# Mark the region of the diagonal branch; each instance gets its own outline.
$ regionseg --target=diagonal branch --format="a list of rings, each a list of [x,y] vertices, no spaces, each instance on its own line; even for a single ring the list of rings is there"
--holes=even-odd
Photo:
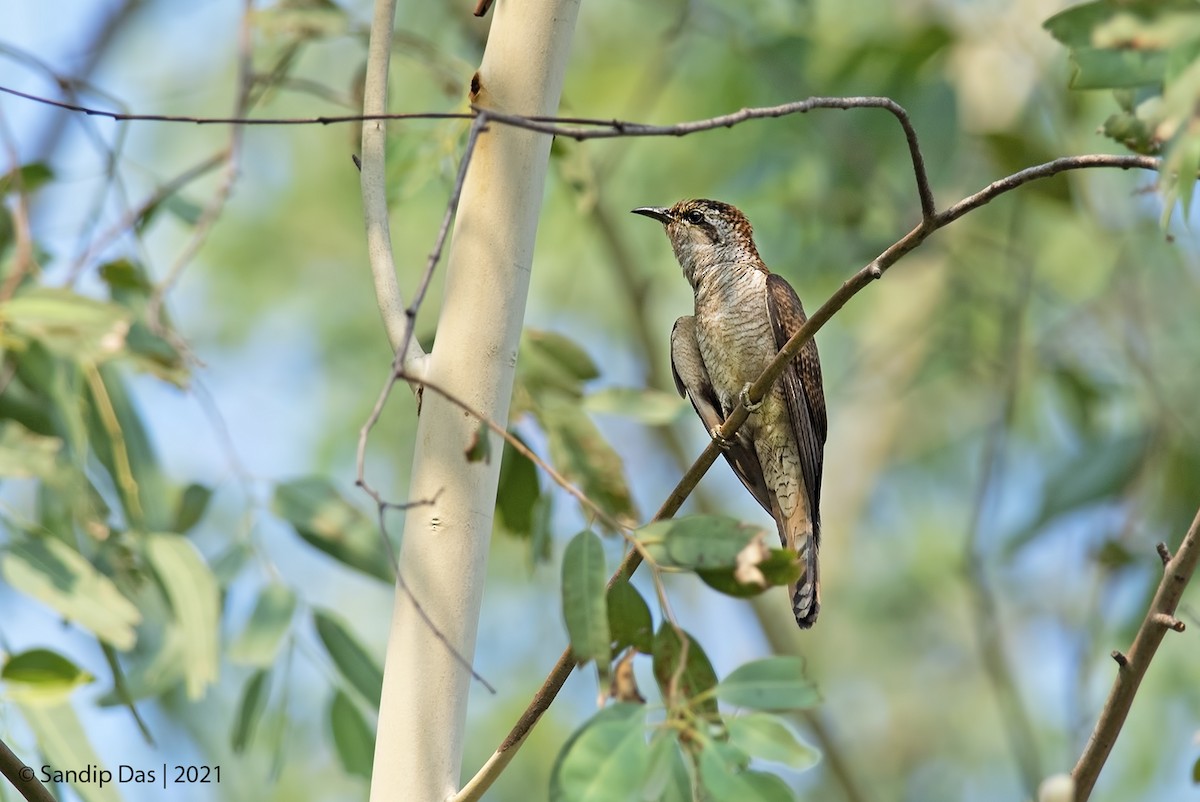
[[[39,780],[33,769],[26,764],[0,739],[0,772],[27,802],[55,802],[54,798],[46,788]]]
[[[1000,196],[1029,182],[1074,170],[1102,167],[1125,169],[1138,168],[1157,171],[1162,163],[1159,159],[1141,156],[1113,156],[1099,154],[1062,158],[1023,170],[996,181],[941,212],[934,211],[912,230],[852,276],[814,313],[780,351],[746,394],[753,404],[763,398],[788,364],[797,356],[805,343],[847,303],[905,255],[921,245],[932,233]],[[471,802],[479,799],[512,759],[534,726],[562,688],[575,664],[569,647],[562,654],[510,732],[477,773],[450,802]],[[720,451],[714,438],[684,474],[651,520],[656,521],[673,516],[717,458]],[[740,400],[719,431],[722,439],[731,439],[749,415]],[[630,551],[612,576],[610,583],[631,577],[642,562],[638,551]],[[929,210],[936,210],[930,195]],[[507,122],[495,116],[495,122]]]
[[[1127,654],[1112,652],[1118,666],[1117,676],[1094,730],[1082,755],[1071,774],[1075,782],[1075,802],[1086,802],[1125,722],[1135,695],[1157,649],[1168,630],[1183,631],[1185,625],[1174,616],[1182,595],[1200,560],[1200,512],[1199,510],[1173,558],[1164,545],[1159,543],[1158,552],[1164,559],[1164,573],[1147,613]]]

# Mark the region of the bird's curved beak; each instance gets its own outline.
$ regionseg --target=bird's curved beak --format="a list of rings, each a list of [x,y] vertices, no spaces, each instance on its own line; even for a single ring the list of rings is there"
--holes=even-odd
[[[666,224],[671,221],[672,217],[669,208],[661,207],[642,207],[631,210],[632,213],[642,215],[656,220],[661,223]]]

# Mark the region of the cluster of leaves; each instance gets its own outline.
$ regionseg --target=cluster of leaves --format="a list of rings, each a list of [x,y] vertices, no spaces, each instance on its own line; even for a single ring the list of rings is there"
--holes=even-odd
[[[527,416],[546,439],[549,463],[617,521],[631,526],[638,517],[621,457],[596,426],[589,413],[613,414],[650,424],[662,424],[673,420],[683,408],[682,400],[656,390],[613,387],[589,391],[584,386],[601,375],[598,366],[581,346],[560,333],[528,329],[522,335],[510,418],[518,422]],[[530,460],[507,444],[504,450],[497,501],[498,520],[508,533],[531,538],[535,558],[549,559],[551,540],[548,528],[550,499],[542,493],[537,468]],[[521,440],[519,429],[512,433]]]
[[[1164,199],[1164,222],[1177,201],[1187,215],[1200,164],[1200,7],[1189,0],[1098,0],[1075,6],[1050,18],[1044,25],[1055,38],[1069,48],[1074,68],[1071,85],[1075,89],[1112,89],[1121,110],[1104,121],[1103,132],[1137,153],[1163,155],[1162,187]]]
[[[800,769],[814,765],[817,756],[775,714],[804,710],[818,703],[816,688],[804,678],[802,660],[792,657],[775,657],[744,664],[720,682],[700,643],[672,622],[664,619],[655,631],[649,605],[624,577],[607,586],[604,552],[599,536],[586,530],[573,537],[564,554],[562,568],[563,613],[574,657],[581,662],[594,661],[603,682],[611,676],[611,695],[616,701],[585,722],[565,744],[552,771],[550,799],[583,801],[636,798],[670,800],[694,800],[693,788],[713,799],[793,800],[788,784],[775,775],[750,768],[752,758]],[[762,532],[718,516],[698,516],[650,524],[636,532],[637,544],[656,570],[692,570],[714,588],[741,597],[795,581],[801,572],[794,553],[762,546]],[[633,662],[638,654],[650,656],[662,705],[646,706],[634,679]],[[717,701],[743,711],[737,715],[722,714]]]
[[[30,503],[4,511],[0,573],[8,585],[41,603],[97,640],[112,669],[112,689],[100,698],[101,705],[126,705],[182,684],[189,699],[199,699],[218,674],[219,568],[206,561],[187,535],[205,514],[211,489],[195,483],[173,493],[165,480],[139,413],[132,403],[122,368],[132,367],[179,386],[187,380],[186,364],[169,339],[169,321],[146,319],[153,287],[141,267],[129,261],[110,262],[99,269],[108,297],[87,297],[67,288],[48,288],[37,283],[37,250],[14,225],[7,209],[2,206],[4,226],[0,226],[0,256],[4,257],[3,289],[0,293],[0,480]],[[7,656],[1,671],[5,696],[16,704],[48,760],[63,766],[87,765],[96,759],[67,698],[72,690],[95,678],[54,649],[38,647]],[[43,164],[20,167],[0,180],[3,193],[21,201],[53,175]]]
[[[153,737],[135,710],[138,702],[168,698],[182,687],[188,701],[199,700],[218,679],[224,654],[230,664],[251,669],[231,731],[232,749],[245,750],[266,710],[278,658],[297,627],[297,595],[281,581],[263,586],[248,622],[223,651],[220,636],[225,590],[244,568],[252,549],[234,539],[214,558],[206,557],[191,538],[207,511],[214,489],[195,482],[176,490],[164,476],[139,410],[131,400],[126,374],[130,369],[185,388],[189,371],[174,342],[168,319],[151,322],[146,315],[154,289],[141,265],[120,259],[98,269],[108,297],[89,297],[69,288],[49,288],[37,282],[36,249],[20,240],[8,208],[0,204],[0,254],[4,267],[0,304],[0,481],[31,500],[27,507],[3,512],[2,580],[96,640],[109,665],[111,689],[99,696],[100,706],[126,705],[149,741]],[[48,763],[63,766],[92,766],[98,759],[69,700],[73,691],[97,680],[50,642],[5,656],[0,671],[4,698],[16,705]],[[276,487],[275,510],[304,540],[345,565],[390,584],[393,573],[376,525],[325,480],[305,477]],[[369,720],[378,708],[383,671],[371,653],[330,613],[312,609],[311,625],[342,681],[329,702],[330,733],[347,772],[369,777],[374,732]],[[0,179],[0,191],[27,197],[54,176],[44,165],[32,163]],[[114,789],[84,784],[76,789],[88,801],[116,799]],[[138,225],[147,226],[157,207],[146,210]]]

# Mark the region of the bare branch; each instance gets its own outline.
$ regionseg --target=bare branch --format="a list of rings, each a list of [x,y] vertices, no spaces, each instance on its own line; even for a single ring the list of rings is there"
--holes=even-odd
[[[621,524],[595,502],[505,428],[495,421],[485,416],[466,402],[452,394],[444,388],[423,378],[421,382],[423,387],[436,393],[465,412],[502,438],[518,452],[527,458],[543,471],[560,487],[615,531],[627,531],[629,527]],[[398,372],[396,378],[413,381],[416,379]]]
[[[1182,623],[1173,616],[1184,591],[1194,572],[1200,556],[1200,510],[1196,516],[1175,554],[1165,566],[1164,573],[1145,618],[1138,630],[1127,655],[1114,650],[1112,654],[1119,666],[1112,688],[1087,745],[1072,773],[1075,784],[1075,802],[1086,802],[1125,722],[1135,695],[1159,645],[1168,630],[1182,631]]]
[[[0,91],[11,95],[42,104],[91,116],[100,117],[122,122],[151,122],[180,123],[200,125],[232,125],[247,126],[254,125],[277,126],[306,125],[323,125],[409,119],[443,120],[450,119],[470,119],[474,117],[474,113],[388,113],[282,118],[249,118],[241,116],[221,117],[202,117],[183,115],[143,114],[116,112],[54,100],[0,85]]]
[[[415,361],[425,357],[419,343],[410,342],[412,335],[411,325],[406,325],[404,303],[397,279],[390,230],[385,168],[386,128],[380,119],[387,107],[389,66],[394,34],[395,0],[381,0],[375,3],[368,45],[368,53],[363,90],[363,123],[374,122],[362,125],[361,160],[356,160],[360,170],[360,181],[369,261],[374,283],[377,303],[390,344],[401,360],[406,354],[415,362],[409,367],[416,368]]]
[[[33,768],[27,765],[0,739],[0,771],[9,782],[21,795],[27,802],[55,802],[54,798],[39,780]]]
[[[412,302],[405,311],[405,333],[397,361],[402,369],[405,364],[405,349],[414,346],[419,350],[421,346],[415,341],[414,330],[417,313],[427,293],[429,285],[441,256],[450,229],[450,225],[457,211],[468,168],[480,134],[485,131],[488,118],[487,112],[480,112],[472,123],[456,177],[434,245],[429,255],[423,275]],[[410,382],[418,377],[408,375]]]
[[[228,147],[226,147],[184,171],[159,187],[135,207],[129,209],[117,222],[95,237],[87,247],[76,259],[69,270],[65,285],[72,285],[78,280],[88,263],[119,237],[128,231],[154,207],[179,192],[182,188],[225,163],[228,157]]]

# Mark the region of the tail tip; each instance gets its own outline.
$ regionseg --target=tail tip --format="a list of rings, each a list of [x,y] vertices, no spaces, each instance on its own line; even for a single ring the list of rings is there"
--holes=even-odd
[[[812,594],[802,595],[799,590],[794,594],[792,605],[797,625],[802,629],[810,629],[816,621],[820,610],[820,601]]]

